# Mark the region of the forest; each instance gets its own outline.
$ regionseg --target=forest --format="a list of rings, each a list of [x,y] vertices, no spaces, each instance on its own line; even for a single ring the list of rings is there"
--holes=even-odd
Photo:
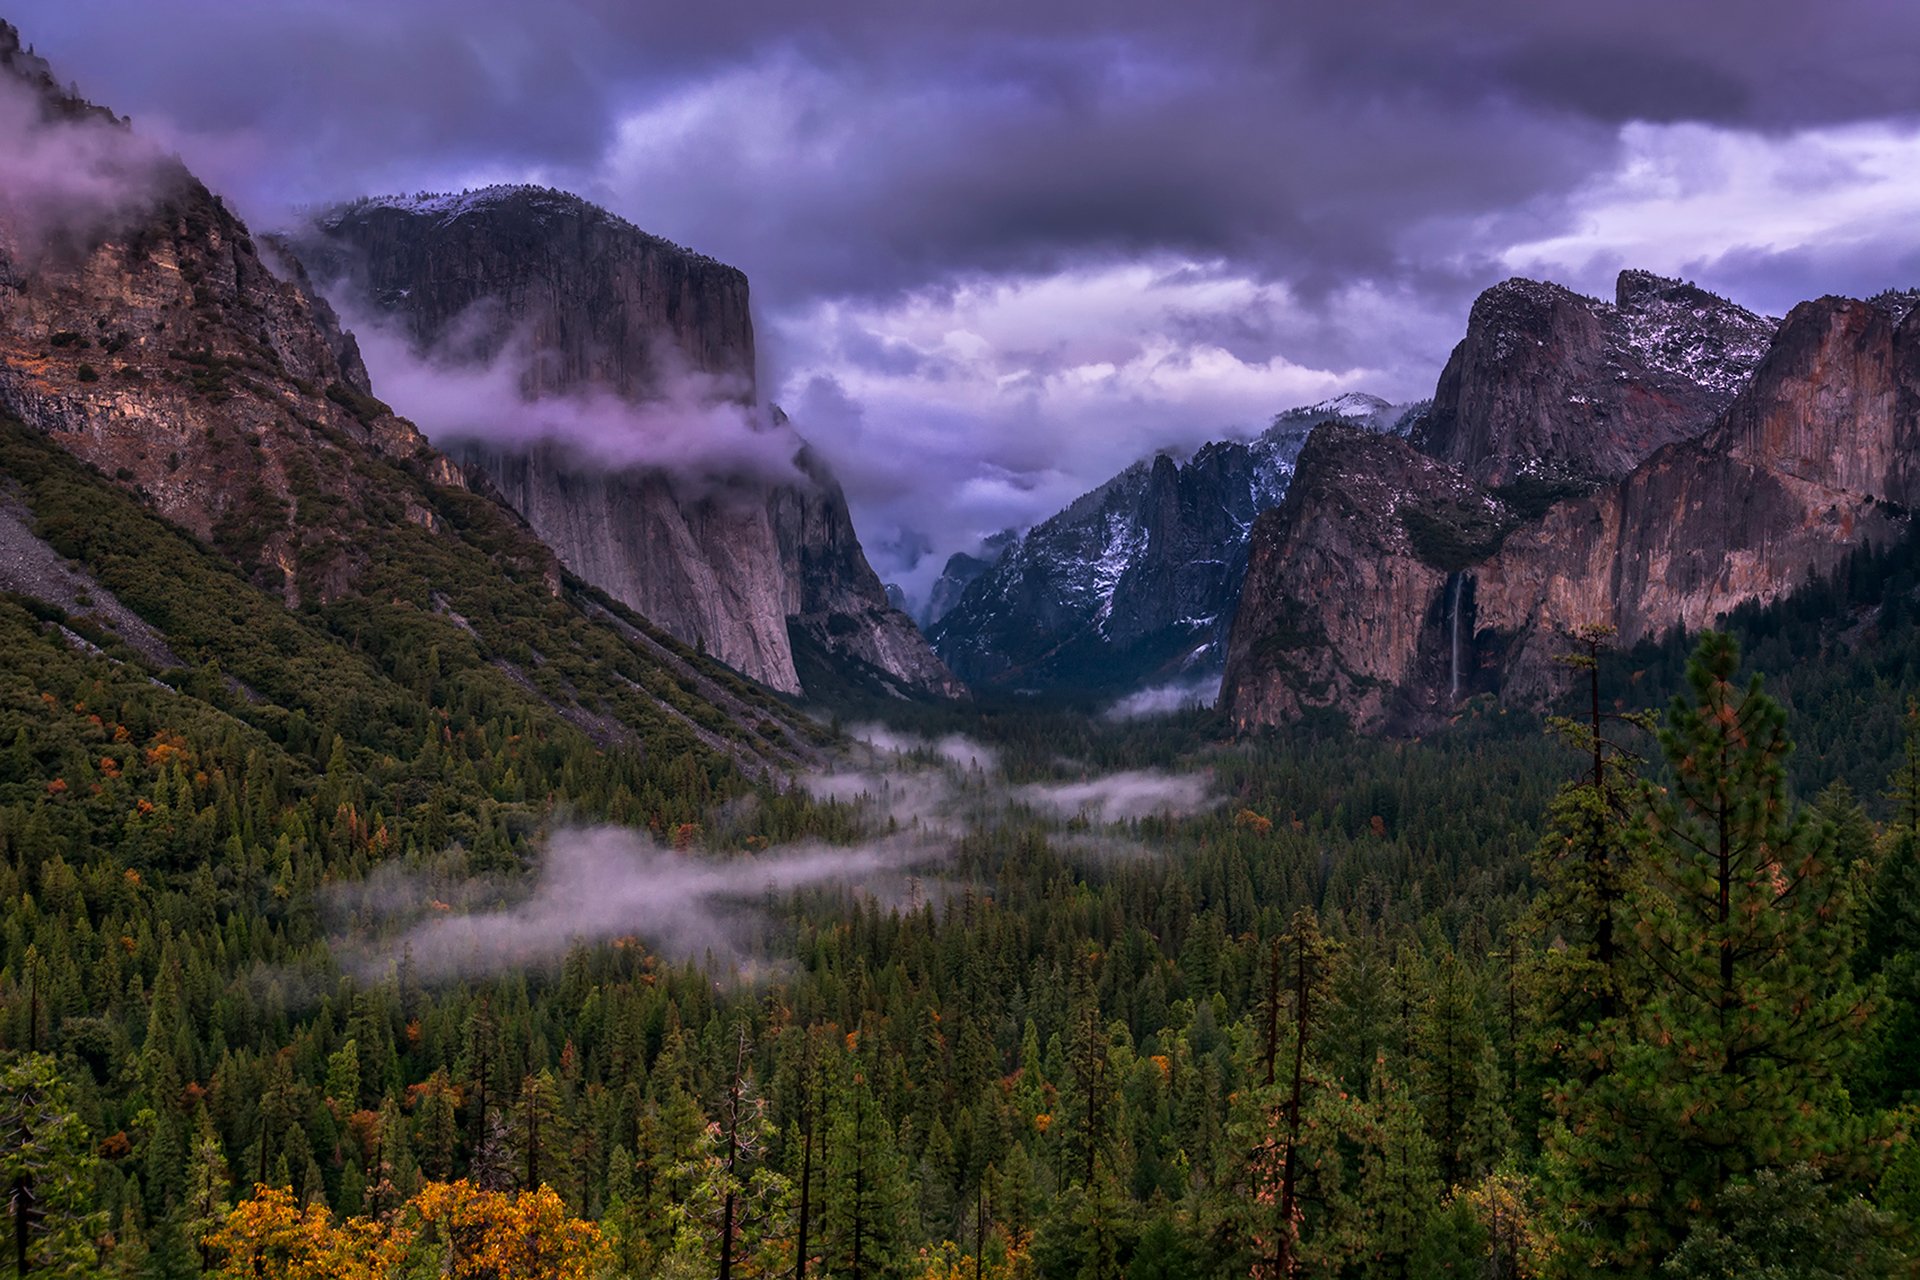
[[[883,769],[852,791],[740,765],[689,736],[607,746],[522,695],[474,639],[470,653],[406,609],[314,604],[256,625],[263,596],[79,469],[10,436],[7,461],[44,536],[126,599],[165,588],[184,668],[155,675],[84,621],[20,596],[0,606],[0,1089],[11,1274],[146,1276],[776,1277],[886,1280],[1493,1276],[1883,1277],[1916,1271],[1920,1156],[1912,1140],[1920,1044],[1920,633],[1912,624],[1915,548],[1857,555],[1837,576],[1708,633],[1618,652],[1598,632],[1567,636],[1567,703],[1546,719],[1477,699],[1421,739],[1366,739],[1328,722],[1240,740],[1206,710],[1129,722],[1034,705],[900,708]],[[721,945],[678,946],[640,929],[477,969],[392,945],[412,919],[481,911],[457,892],[482,882],[510,909],[562,830],[621,828],[675,866],[746,869]],[[773,889],[784,851],[890,848],[907,835],[918,862]],[[1076,810],[1034,801],[1124,778],[1183,780],[1194,802]],[[419,911],[396,925],[366,903],[410,885]],[[855,707],[816,736],[858,754]],[[899,805],[915,789],[946,796],[944,815]]]

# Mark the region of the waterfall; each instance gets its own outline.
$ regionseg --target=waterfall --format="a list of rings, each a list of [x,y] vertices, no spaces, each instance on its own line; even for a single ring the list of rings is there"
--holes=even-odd
[[[1460,664],[1461,654],[1459,624],[1461,592],[1464,574],[1455,571],[1450,584],[1451,672],[1450,687],[1450,702],[1458,702],[1460,682]]]

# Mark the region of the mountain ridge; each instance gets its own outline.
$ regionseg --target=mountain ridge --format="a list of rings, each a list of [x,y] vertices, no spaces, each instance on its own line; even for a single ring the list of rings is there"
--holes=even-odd
[[[1414,728],[1448,717],[1464,698],[1494,692],[1518,705],[1539,706],[1558,688],[1554,660],[1568,630],[1603,622],[1628,646],[1676,628],[1700,630],[1742,604],[1774,601],[1835,567],[1854,550],[1884,546],[1901,536],[1920,492],[1915,449],[1920,447],[1920,329],[1899,318],[1912,308],[1830,297],[1793,307],[1756,362],[1743,350],[1724,366],[1698,369],[1700,399],[1723,399],[1719,412],[1650,450],[1645,418],[1622,435],[1564,456],[1543,453],[1531,475],[1562,478],[1548,486],[1515,485],[1511,451],[1499,446],[1465,458],[1430,432],[1396,448],[1328,435],[1305,451],[1325,482],[1302,486],[1260,524],[1223,683],[1222,704],[1233,723],[1246,730],[1330,707],[1364,728]],[[1642,455],[1629,470],[1611,480],[1592,473],[1591,463],[1624,453]],[[1538,395],[1539,382],[1522,374],[1519,389],[1493,384],[1485,404]],[[1550,445],[1583,411],[1538,422],[1531,437]],[[1653,286],[1670,296],[1679,284],[1628,272],[1622,290]],[[1691,400],[1669,398],[1666,431],[1677,430]],[[1463,348],[1487,339],[1470,328],[1486,314],[1478,303]],[[1351,495],[1370,483],[1373,500],[1357,504]]]
[[[1414,411],[1363,393],[1351,393],[1277,414],[1267,428],[1250,439],[1208,442],[1181,461],[1167,451],[1137,461],[1007,544],[990,564],[960,562],[964,585],[943,578],[935,593],[954,597],[929,631],[936,651],[968,683],[1015,691],[1078,694],[1127,692],[1144,684],[1174,678],[1196,678],[1216,672],[1246,563],[1246,541],[1256,516],[1284,495],[1298,453],[1315,424],[1334,418],[1367,423],[1372,431],[1402,428]]]

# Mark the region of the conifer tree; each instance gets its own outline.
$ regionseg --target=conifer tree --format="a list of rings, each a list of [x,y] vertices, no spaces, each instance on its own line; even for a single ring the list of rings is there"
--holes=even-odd
[[[201,1275],[211,1272],[214,1255],[205,1240],[223,1226],[230,1209],[231,1174],[210,1115],[203,1105],[196,1109],[193,1133],[188,1155],[186,1195],[182,1220],[189,1246],[198,1257]]]
[[[36,1053],[11,1054],[0,1068],[0,1182],[7,1190],[7,1215],[11,1238],[7,1256],[16,1275],[78,1276],[94,1275],[98,1258],[93,1242],[104,1226],[104,1215],[94,1211],[92,1177],[96,1160],[86,1128],[73,1108],[71,1092],[51,1055]]]
[[[1416,1033],[1417,1051],[1415,1062],[1430,1131],[1435,1137],[1441,1174],[1448,1188],[1458,1183],[1471,1171],[1473,1150],[1469,1121],[1478,1106],[1482,1059],[1490,1045],[1474,973],[1451,947],[1443,952],[1434,969]]]
[[[1564,1241],[1569,1257],[1624,1274],[1645,1274],[1734,1179],[1805,1161],[1842,1180],[1860,1177],[1864,1144],[1840,1080],[1854,1039],[1870,1011],[1868,995],[1849,970],[1856,929],[1850,880],[1834,865],[1832,828],[1795,808],[1788,797],[1784,764],[1791,747],[1781,706],[1763,692],[1758,678],[1738,684],[1739,649],[1728,636],[1708,633],[1687,666],[1688,694],[1675,698],[1659,736],[1671,781],[1667,788],[1645,787],[1634,838],[1643,871],[1631,906],[1646,988],[1594,1034],[1608,1052],[1612,1070],[1577,1089],[1563,1081],[1562,1118],[1548,1144],[1565,1214],[1587,1226]]]
[[[1385,1057],[1377,1059],[1356,1132],[1360,1153],[1356,1210],[1363,1244],[1362,1254],[1376,1276],[1413,1280],[1412,1263],[1428,1224],[1442,1200],[1443,1186],[1436,1149],[1407,1086],[1389,1075]]]
[[[823,1235],[826,1271],[837,1280],[883,1280],[898,1274],[904,1242],[904,1219],[908,1194],[897,1142],[862,1069],[851,1063],[833,1105],[834,1118],[827,1140]]]
[[[1302,1268],[1336,1265],[1349,1246],[1342,1220],[1347,1214],[1338,1147],[1349,1118],[1312,1055],[1327,1015],[1331,989],[1333,948],[1321,933],[1315,912],[1306,907],[1297,912],[1286,935],[1273,939],[1267,951],[1264,999],[1243,1039],[1247,1079],[1232,1101],[1228,1132],[1231,1156],[1217,1189],[1219,1199],[1214,1230],[1216,1250],[1259,1280],[1282,1280],[1302,1273]]]

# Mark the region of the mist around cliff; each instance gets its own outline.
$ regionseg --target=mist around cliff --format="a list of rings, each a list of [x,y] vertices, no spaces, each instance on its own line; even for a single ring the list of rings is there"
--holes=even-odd
[[[958,734],[926,739],[878,726],[862,726],[841,766],[796,779],[816,801],[848,807],[865,836],[843,844],[813,841],[754,848],[755,801],[740,801],[712,815],[711,834],[727,849],[665,847],[647,832],[611,826],[559,826],[544,836],[531,877],[470,877],[457,849],[419,866],[381,868],[361,882],[333,889],[326,904],[347,968],[372,981],[403,965],[418,980],[435,982],[556,963],[577,945],[637,945],[672,962],[699,961],[713,974],[752,982],[780,968],[777,920],[785,900],[798,893],[836,893],[907,908],[961,886],[955,865],[967,836],[1010,822],[1040,823],[1057,853],[1086,862],[1155,856],[1150,848],[1128,834],[1126,824],[1148,816],[1186,816],[1213,803],[1210,776],[1139,770],[1017,785],[1008,782],[993,749]]]
[[[797,433],[758,406],[742,402],[747,388],[739,381],[689,369],[670,343],[662,342],[650,356],[659,373],[655,397],[640,403],[601,390],[529,397],[525,388],[538,384],[537,355],[527,334],[514,332],[489,358],[474,354],[479,345],[458,327],[435,350],[422,353],[392,319],[374,314],[349,298],[331,299],[357,340],[376,394],[442,449],[470,446],[519,453],[546,447],[561,449],[577,467],[610,471],[638,469],[669,473],[692,494],[742,482],[771,485],[806,482],[795,460],[802,443]]]
[[[158,146],[123,127],[91,114],[75,118],[47,117],[41,97],[20,80],[0,74],[0,235],[12,240],[6,247],[18,256],[31,258],[59,241],[84,244],[123,227],[149,210],[169,183],[181,180],[180,166]]]

